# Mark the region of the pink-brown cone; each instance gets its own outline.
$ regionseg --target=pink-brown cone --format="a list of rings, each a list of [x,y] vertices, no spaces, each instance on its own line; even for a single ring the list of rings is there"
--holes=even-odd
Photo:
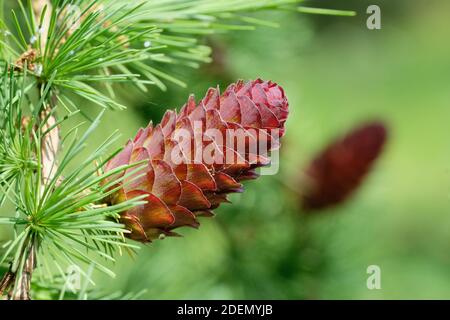
[[[144,242],[148,242],[163,235],[177,235],[171,230],[183,226],[199,227],[198,216],[213,216],[212,210],[227,200],[227,193],[243,191],[241,181],[258,177],[255,169],[270,163],[270,151],[279,147],[279,138],[284,135],[284,125],[288,115],[288,102],[282,88],[273,82],[258,79],[247,83],[240,81],[230,85],[221,96],[218,89],[209,89],[205,97],[197,104],[191,95],[179,113],[170,110],[166,112],[160,124],[154,126],[150,124],[145,128],[139,130],[135,138],[129,141],[125,148],[105,166],[106,172],[119,166],[148,160],[148,164],[143,170],[124,179],[122,187],[111,199],[112,204],[143,195],[147,203],[122,213],[121,220],[131,230],[130,238]],[[242,138],[245,142],[244,149],[238,147],[238,143],[230,145],[225,142],[231,128],[237,135],[237,139]],[[207,150],[213,155],[214,162],[197,158],[198,150]],[[223,135],[223,143],[216,139],[212,139],[208,130],[215,129]],[[192,140],[181,140],[176,136],[180,131],[192,133]],[[258,145],[256,149],[250,147],[251,143]]]
[[[316,156],[305,171],[308,181],[308,185],[305,189],[302,195],[302,206],[305,211],[310,212],[316,212],[326,208],[331,207],[344,202],[350,195],[356,191],[366,176],[370,171],[375,161],[381,154],[387,139],[387,130],[383,122],[374,121],[369,123],[364,124],[354,129],[342,138],[332,143]]]

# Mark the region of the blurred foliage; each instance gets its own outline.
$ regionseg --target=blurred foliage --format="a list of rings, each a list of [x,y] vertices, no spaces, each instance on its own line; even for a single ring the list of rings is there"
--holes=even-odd
[[[250,79],[259,77],[273,80],[285,86],[292,112],[283,146],[280,173],[275,176],[266,176],[246,184],[246,192],[232,197],[233,204],[220,207],[214,219],[203,219],[199,230],[182,230],[183,238],[173,238],[143,246],[136,257],[123,256],[113,268],[118,276],[115,280],[99,275],[98,288],[124,292],[147,291],[138,298],[163,299],[440,299],[450,297],[450,217],[449,213],[450,187],[450,149],[447,144],[450,92],[450,45],[448,39],[450,2],[442,1],[377,1],[382,11],[382,30],[367,30],[365,23],[368,1],[324,1],[323,7],[354,9],[359,13],[356,17],[323,17],[285,13],[259,14],[259,18],[281,21],[281,29],[268,28],[207,39],[216,49],[216,62],[196,70],[176,69],[190,85],[187,90],[170,84],[166,93],[152,89],[150,96],[128,89],[118,89],[117,95],[130,106],[129,111],[106,114],[99,141],[117,128],[123,135],[122,143],[151,119],[157,122],[166,109],[182,105],[191,91],[200,97],[210,85],[224,85],[239,78]],[[301,215],[296,188],[302,167],[329,141],[359,122],[374,118],[384,119],[388,124],[391,134],[385,153],[360,190],[344,205],[313,216]],[[367,290],[367,266],[376,264],[382,268],[381,290]]]

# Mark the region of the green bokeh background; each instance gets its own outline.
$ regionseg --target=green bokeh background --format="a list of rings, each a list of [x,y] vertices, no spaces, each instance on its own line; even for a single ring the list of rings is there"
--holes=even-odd
[[[450,2],[444,1],[326,1],[318,3],[325,7],[357,10],[357,17],[330,17],[285,13],[259,13],[257,17],[281,23],[279,28],[260,27],[255,31],[216,36],[207,40],[216,50],[216,62],[194,71],[179,67],[172,69],[189,84],[188,89],[170,85],[166,93],[152,87],[148,95],[120,87],[117,94],[129,107],[128,111],[107,113],[92,143],[99,142],[117,128],[123,135],[122,143],[152,118],[157,123],[166,109],[182,105],[192,91],[199,99],[210,86],[225,85],[238,79],[270,78],[284,87],[289,98],[291,111],[281,156],[279,174],[246,183],[245,193],[231,196],[233,204],[221,206],[214,219],[202,219],[200,230],[182,229],[183,238],[171,238],[143,246],[136,257],[122,256],[112,268],[118,276],[114,280],[100,274],[96,275],[97,287],[109,292],[119,291],[129,293],[147,289],[139,298],[163,299],[450,299],[450,156],[449,135],[450,103]],[[389,140],[384,153],[358,192],[344,205],[307,218],[300,213],[297,187],[302,169],[316,153],[330,141],[364,120],[381,119],[389,126]],[[365,9],[370,3],[381,6],[382,30],[367,30]],[[378,265],[381,269],[381,290],[369,290],[366,285],[368,265]]]

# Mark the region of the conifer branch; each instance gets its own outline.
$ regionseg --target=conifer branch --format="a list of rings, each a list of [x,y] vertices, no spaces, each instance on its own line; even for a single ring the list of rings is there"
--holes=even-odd
[[[42,109],[39,113],[39,120],[42,125],[35,129],[41,131],[34,134],[43,138],[40,144],[41,162],[41,182],[42,186],[40,189],[43,194],[45,186],[49,184],[57,171],[57,157],[60,144],[59,127],[53,109],[56,100],[56,96],[52,95],[47,103],[47,98],[42,96],[45,92],[42,83],[38,86],[40,97],[44,101]],[[31,300],[30,293],[33,272],[36,266],[36,254],[38,243],[36,239],[31,235],[26,247],[22,247],[22,254],[25,258],[24,262],[19,270],[10,271],[4,276],[5,287],[11,287],[8,293],[8,297],[13,300]],[[45,49],[50,21],[50,16],[48,13],[51,8],[51,2],[48,0],[34,0],[32,3],[36,21],[42,21],[42,25],[38,28],[42,31],[41,52]],[[15,283],[12,287],[10,283],[15,279]],[[40,14],[44,14],[43,18]]]

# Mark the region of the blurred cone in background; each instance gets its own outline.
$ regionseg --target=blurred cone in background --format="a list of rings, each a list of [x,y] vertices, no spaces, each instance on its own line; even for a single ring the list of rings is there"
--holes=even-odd
[[[314,159],[305,170],[306,179],[302,186],[301,206],[308,212],[321,210],[344,202],[351,194],[357,190],[364,178],[371,169],[374,162],[381,154],[387,138],[387,130],[385,126],[382,122],[374,121],[363,125],[351,131],[344,137],[332,143],[321,152]]]

